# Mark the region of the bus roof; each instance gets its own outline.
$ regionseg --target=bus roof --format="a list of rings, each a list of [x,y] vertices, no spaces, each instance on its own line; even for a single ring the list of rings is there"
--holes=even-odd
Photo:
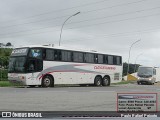
[[[94,50],[90,50],[78,49],[70,48],[62,46],[58,46],[44,45],[30,45],[28,46],[17,47],[14,49],[21,48],[37,48],[35,47],[40,48],[44,48],[57,49],[68,50],[80,52],[87,52],[91,53],[104,54],[108,54],[104,52],[98,52]],[[107,55],[119,56],[121,55],[117,55],[109,54]]]
[[[148,66],[139,66],[140,68],[144,67],[142,68],[158,68],[160,67]]]

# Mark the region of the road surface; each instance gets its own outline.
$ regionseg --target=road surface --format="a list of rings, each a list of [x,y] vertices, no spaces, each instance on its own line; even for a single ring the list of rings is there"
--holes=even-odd
[[[129,84],[125,85],[112,85],[109,87],[93,87],[95,86],[89,87],[65,87],[59,86],[52,88],[27,88],[21,87],[23,88],[9,87],[1,87],[0,90],[0,111],[116,111],[116,101],[117,93],[122,92],[132,92],[137,93],[139,92],[158,93],[158,101],[160,101],[160,86],[159,84],[153,85],[144,85]],[[158,105],[158,108],[160,108],[160,105]]]

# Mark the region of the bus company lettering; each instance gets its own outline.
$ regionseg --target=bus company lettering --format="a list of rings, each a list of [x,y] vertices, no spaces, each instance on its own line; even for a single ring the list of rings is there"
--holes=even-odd
[[[111,70],[115,70],[117,68],[115,67],[103,66],[94,66],[94,69],[104,69]]]

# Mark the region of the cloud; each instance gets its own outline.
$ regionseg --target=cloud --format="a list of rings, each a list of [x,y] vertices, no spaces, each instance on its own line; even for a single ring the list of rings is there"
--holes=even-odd
[[[0,24],[0,41],[5,43],[10,42],[16,47],[24,45],[41,44],[54,44],[58,47],[59,40],[60,30],[64,21],[70,16],[79,11],[82,13],[69,19],[64,26],[62,34],[61,45],[64,46],[72,47],[76,49],[83,49],[101,51],[105,53],[111,54],[122,55],[124,63],[128,61],[129,49],[132,43],[141,38],[141,41],[133,46],[131,53],[130,62],[134,63],[136,58],[140,53],[144,52],[144,54],[138,58],[138,63],[147,65],[160,66],[159,61],[160,57],[157,55],[160,51],[159,47],[160,41],[160,24],[159,19],[160,21],[159,9],[152,9],[156,7],[160,4],[160,0],[148,1],[148,0],[140,2],[135,3],[131,0],[123,1],[124,0],[115,1],[105,0],[107,1],[93,0],[67,0],[69,1],[63,0],[13,0],[7,0],[3,1],[0,1],[0,13],[1,17]],[[133,13],[138,10],[142,10],[143,9],[151,9],[146,11]],[[127,12],[132,12],[131,14],[119,15],[117,14],[123,14]],[[149,17],[143,17],[141,16],[148,16]]]

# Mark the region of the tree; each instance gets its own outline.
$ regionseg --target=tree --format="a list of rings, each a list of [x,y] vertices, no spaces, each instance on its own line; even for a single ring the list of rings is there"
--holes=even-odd
[[[12,49],[8,48],[0,48],[0,67],[2,67],[7,68],[9,63],[9,59]]]
[[[10,56],[11,52],[11,50],[7,50],[4,52],[4,56]]]
[[[0,43],[0,47],[2,47],[6,45],[4,43]]]
[[[12,45],[9,41],[6,45],[6,46],[11,47]]]

